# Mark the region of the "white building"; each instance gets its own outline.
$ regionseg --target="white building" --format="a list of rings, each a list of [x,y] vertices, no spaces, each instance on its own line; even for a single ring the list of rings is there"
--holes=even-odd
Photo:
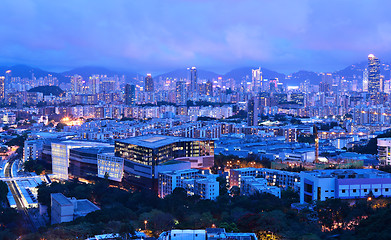
[[[295,172],[291,172],[273,169],[261,168],[249,168],[231,169],[229,176],[230,187],[235,186],[241,187],[241,178],[245,176],[261,177],[267,180],[269,186],[276,186],[285,189],[290,188],[298,191],[300,179],[300,174]]]
[[[113,180],[119,182],[121,182],[123,176],[124,168],[124,159],[119,157],[115,157],[113,153],[106,153],[102,154],[98,154],[97,157],[98,177],[103,178],[105,178],[106,173],[107,174],[109,180]]]
[[[96,211],[101,209],[87,199],[82,199],[78,200],[74,198],[66,198],[63,194],[59,193],[51,193],[51,224],[56,224],[73,221],[75,218],[85,216],[89,213]]]
[[[387,165],[391,165],[391,138],[378,138],[377,140],[377,144],[378,154],[380,165],[384,165],[383,166]]]
[[[159,172],[158,188],[158,192],[159,196],[163,198],[173,192],[175,188],[180,187],[186,190],[188,195],[199,195],[203,199],[208,199],[215,200],[219,195],[219,183],[216,181],[217,175],[213,175],[208,173],[204,175],[202,171],[195,169],[186,169],[184,170]]]
[[[301,182],[300,191],[300,202],[302,203],[306,202],[309,203],[313,201],[323,201],[332,198],[351,199],[360,198],[364,198],[371,194],[376,197],[380,196],[391,197],[391,174],[374,169],[348,169],[344,170],[340,169],[341,170],[322,170],[304,171],[300,173]]]
[[[110,145],[106,143],[93,142],[81,141],[77,141],[67,140],[69,141],[56,142],[52,142],[51,145],[52,167],[52,171],[56,178],[64,180],[68,180],[68,172],[70,152],[70,149],[76,148],[87,147],[110,147]]]
[[[262,178],[257,178],[253,176],[245,176],[241,177],[241,183],[240,194],[243,195],[252,195],[258,193],[268,193],[280,198],[281,198],[281,189],[275,186],[268,186],[268,183],[266,179]]]
[[[35,160],[39,159],[42,153],[43,147],[43,141],[41,140],[27,140],[24,142],[23,155],[23,160],[24,162],[30,160]]]

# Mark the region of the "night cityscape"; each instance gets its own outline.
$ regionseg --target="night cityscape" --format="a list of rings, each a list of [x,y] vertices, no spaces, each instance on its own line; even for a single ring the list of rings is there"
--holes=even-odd
[[[223,0],[207,1],[197,0],[93,1],[3,0],[1,10],[0,77],[0,240],[59,240],[72,239],[95,240],[252,240],[391,239],[391,146],[391,2],[380,0],[369,1],[249,0]]]

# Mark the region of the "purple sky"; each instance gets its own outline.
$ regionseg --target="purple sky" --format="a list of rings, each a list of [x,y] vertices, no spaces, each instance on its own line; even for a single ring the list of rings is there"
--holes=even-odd
[[[193,66],[222,73],[236,67],[251,66],[260,66],[286,73],[303,69],[319,71],[334,71],[353,63],[364,61],[369,53],[373,53],[385,62],[391,52],[391,1],[361,0],[264,0],[209,0],[71,0],[62,1],[44,0],[24,1],[14,0],[2,0],[0,11],[0,65],[21,64],[28,64],[46,69],[59,71],[86,65],[102,66],[114,69],[133,70],[141,73],[150,72],[156,73],[189,66]]]

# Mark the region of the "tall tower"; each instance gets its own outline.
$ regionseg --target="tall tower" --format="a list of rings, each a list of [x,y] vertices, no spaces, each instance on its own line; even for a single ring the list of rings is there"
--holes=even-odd
[[[11,79],[12,76],[10,75],[12,74],[11,70],[7,70],[5,75],[4,84],[4,99],[10,91]]]
[[[145,86],[144,91],[147,92],[154,92],[154,84],[153,79],[151,75],[152,74],[147,74],[146,78],[145,79]]]
[[[197,71],[196,67],[192,67],[188,70],[190,70],[190,88],[191,96],[193,99],[197,96],[198,92],[197,85]]]
[[[5,98],[5,78],[4,76],[0,76],[0,101],[3,101]]]
[[[125,104],[128,105],[134,105],[135,103],[135,85],[126,84],[125,87]]]
[[[262,72],[260,67],[257,69],[252,69],[252,90],[257,93],[260,91],[261,91],[262,77]]]
[[[247,125],[250,126],[258,126],[258,114],[259,112],[258,105],[259,100],[258,97],[255,96],[248,100],[247,107]]]
[[[371,99],[376,101],[377,102],[379,91],[380,93],[380,64],[379,59],[374,56],[373,54],[369,54],[368,57],[368,91],[371,96]]]

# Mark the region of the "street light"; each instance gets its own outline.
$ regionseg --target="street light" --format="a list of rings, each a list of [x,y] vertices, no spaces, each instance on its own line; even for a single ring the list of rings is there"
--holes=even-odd
[[[148,221],[146,220],[144,221],[145,229],[146,231],[147,229],[147,225]]]

